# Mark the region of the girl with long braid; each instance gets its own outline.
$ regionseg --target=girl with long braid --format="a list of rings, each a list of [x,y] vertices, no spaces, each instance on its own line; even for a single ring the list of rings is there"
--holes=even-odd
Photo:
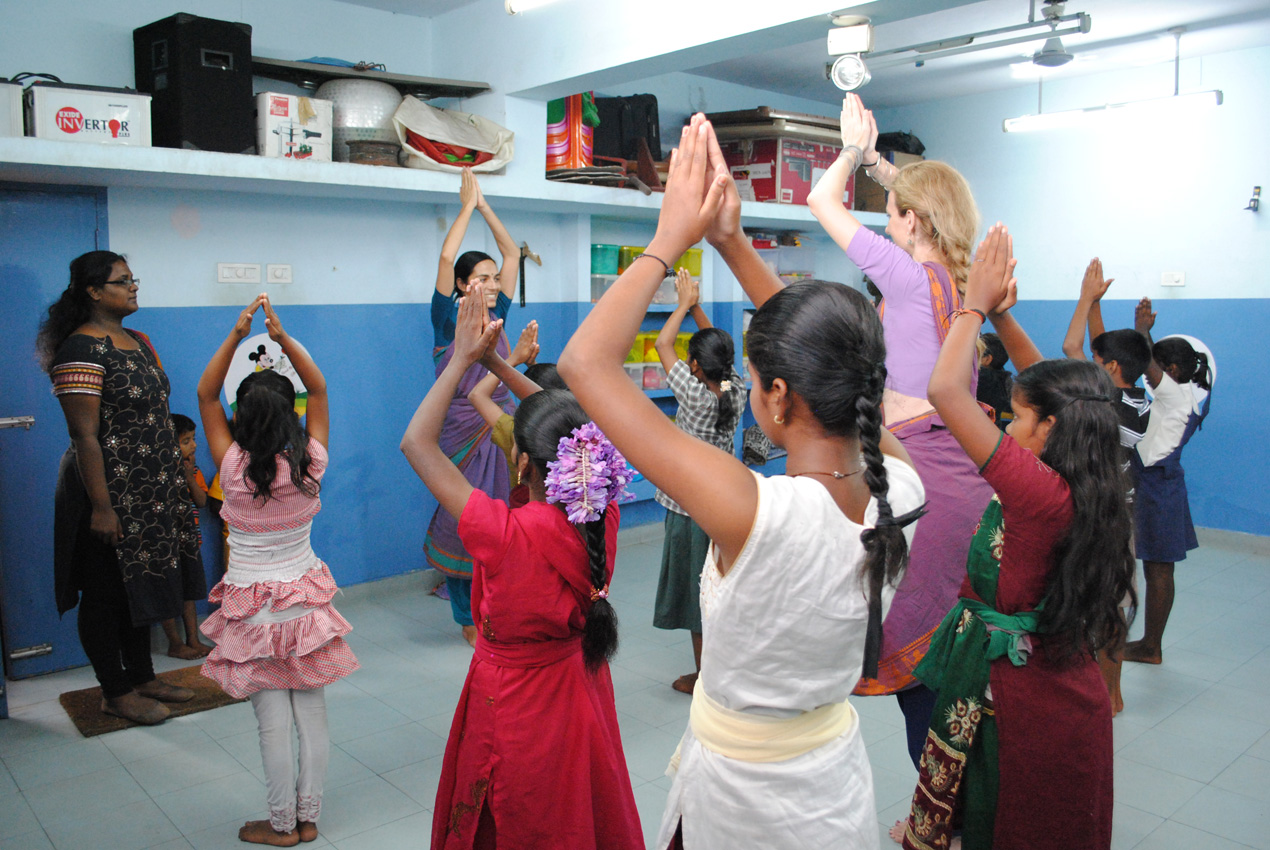
[[[480,632],[447,744],[435,806],[431,845],[434,850],[483,847],[643,848],[643,838],[622,748],[608,661],[617,649],[617,618],[608,598],[620,513],[616,500],[632,476],[624,460],[566,390],[542,390],[526,396],[514,416],[514,458],[531,500],[516,510],[472,486],[439,445],[446,410],[463,375],[478,361],[500,376],[509,369],[495,350],[503,322],[488,320],[479,285],[461,299],[451,359],[413,416],[400,447],[443,509],[456,518],[459,537],[473,557],[472,607]]]
[[[784,289],[747,242],[740,227],[740,201],[709,124],[698,114],[685,129],[675,153],[656,233],[648,248],[597,304],[560,357],[559,370],[589,414],[633,464],[688,512],[713,541],[701,578],[703,650],[687,728],[671,766],[675,776],[655,847],[729,848],[877,847],[878,834],[871,774],[850,693],[863,668],[876,664],[884,605],[906,561],[907,531],[923,500],[921,483],[898,442],[883,429],[879,409],[885,372],[882,328],[867,298],[842,285],[813,281]],[[754,416],[770,440],[788,450],[787,475],[768,478],[753,473],[731,454],[678,430],[626,377],[622,363],[665,269],[664,264],[706,235],[759,307],[748,334]]]
[[[916,674],[937,694],[909,818],[891,833],[907,850],[947,850],[958,827],[964,850],[1106,850],[1111,844],[1113,789],[1112,706],[1095,657],[1123,628],[1118,605],[1130,588],[1134,569],[1114,385],[1102,367],[1082,360],[1044,360],[1008,310],[1016,298],[1009,234],[997,224],[981,246],[969,276],[964,309],[957,312],[929,382],[928,395],[954,437],[996,492],[975,533],[959,600],[941,624]],[[968,385],[978,331],[988,316],[1019,370],[1011,400],[1014,416],[1004,435],[981,411]]]

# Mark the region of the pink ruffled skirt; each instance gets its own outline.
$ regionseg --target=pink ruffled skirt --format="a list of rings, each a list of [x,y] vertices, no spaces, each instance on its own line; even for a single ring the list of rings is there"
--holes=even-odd
[[[217,682],[225,692],[238,699],[264,689],[310,689],[332,684],[360,667],[344,636],[353,628],[329,603],[338,589],[328,567],[322,562],[292,582],[267,581],[241,587],[220,582],[208,594],[208,601],[222,606],[202,624],[201,631],[217,643],[203,664],[202,675]],[[264,609],[278,614],[299,605],[306,609],[302,615],[279,622],[246,622]]]

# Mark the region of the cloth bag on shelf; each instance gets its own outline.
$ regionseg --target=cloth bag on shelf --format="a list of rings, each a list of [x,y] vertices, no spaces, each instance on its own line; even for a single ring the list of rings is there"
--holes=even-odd
[[[408,167],[458,173],[464,166],[479,172],[496,171],[514,159],[514,133],[482,116],[430,107],[412,96],[405,96],[392,118],[405,156],[405,163]]]

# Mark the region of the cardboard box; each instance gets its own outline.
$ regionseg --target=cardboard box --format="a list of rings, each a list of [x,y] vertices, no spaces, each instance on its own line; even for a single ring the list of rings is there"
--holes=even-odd
[[[130,90],[69,85],[40,81],[30,85],[24,95],[26,111],[26,136],[69,141],[151,147],[150,108],[151,96]]]
[[[263,91],[256,96],[257,153],[263,156],[332,162],[333,142],[333,102],[325,100]]]
[[[742,199],[804,205],[811,189],[837,157],[842,147],[830,144],[784,137],[765,139],[743,139],[719,142],[725,159],[730,167]],[[854,175],[848,180],[843,199],[849,209],[853,205]]]
[[[886,203],[886,191],[878,184],[866,175],[862,167],[856,174],[856,192],[854,209],[858,211],[877,212],[885,213]],[[885,152],[880,154],[899,168],[914,162],[924,161],[923,156],[894,152]]]
[[[0,82],[0,137],[24,136],[23,116],[23,89],[20,83]]]

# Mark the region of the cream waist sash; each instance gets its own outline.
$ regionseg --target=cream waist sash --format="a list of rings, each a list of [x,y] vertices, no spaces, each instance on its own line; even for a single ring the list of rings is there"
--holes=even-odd
[[[230,559],[224,580],[227,584],[242,586],[271,581],[285,582],[294,581],[321,563],[311,548],[310,541],[311,523],[306,523],[298,528],[271,532],[247,532],[231,526],[229,532]]]
[[[854,731],[858,724],[858,716],[849,701],[831,704],[787,718],[775,717],[735,711],[723,706],[707,695],[698,677],[690,710],[690,723],[694,736],[707,749],[726,757],[743,761],[763,763],[785,761],[807,753],[843,735]]]

